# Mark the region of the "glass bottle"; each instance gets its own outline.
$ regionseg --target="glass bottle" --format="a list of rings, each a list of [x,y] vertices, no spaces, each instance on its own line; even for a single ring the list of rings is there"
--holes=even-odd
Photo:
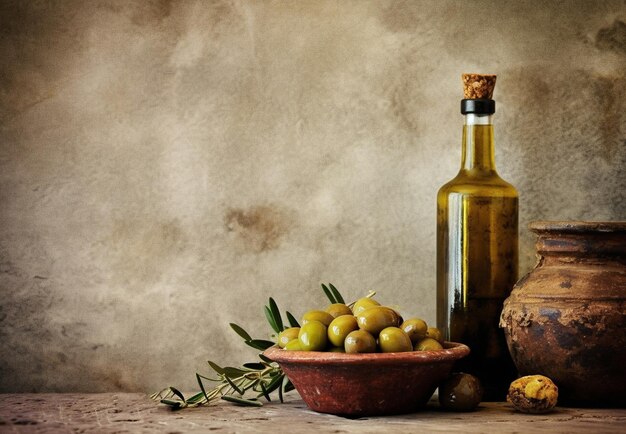
[[[517,280],[518,266],[518,194],[514,187],[499,177],[495,169],[493,118],[496,103],[491,99],[464,99],[461,103],[461,112],[466,117],[463,129],[461,169],[455,178],[440,188],[437,198],[437,324],[447,340],[465,343],[471,348],[471,354],[455,366],[456,370],[473,374],[480,378],[485,391],[484,400],[504,400],[509,384],[516,376],[516,371],[509,354],[503,332],[498,326],[500,313],[504,302]]]

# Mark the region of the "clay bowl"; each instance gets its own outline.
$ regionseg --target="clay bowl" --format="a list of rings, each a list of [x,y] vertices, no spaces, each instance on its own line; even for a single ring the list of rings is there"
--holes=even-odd
[[[342,353],[285,351],[275,346],[265,350],[264,355],[278,363],[291,381],[308,407],[317,412],[349,416],[367,416],[400,414],[414,412],[425,405],[432,395],[440,382],[448,377],[455,362],[468,355],[470,351],[467,346],[459,343],[447,342],[441,351],[419,351],[395,353],[349,354]]]

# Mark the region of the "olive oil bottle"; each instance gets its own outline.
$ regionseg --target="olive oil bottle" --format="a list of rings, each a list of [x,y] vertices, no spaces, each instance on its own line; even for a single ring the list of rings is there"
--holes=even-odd
[[[517,279],[518,267],[518,195],[516,189],[497,175],[495,164],[493,120],[495,105],[492,95],[496,76],[490,75],[464,74],[465,98],[461,102],[461,113],[466,117],[463,128],[461,168],[455,178],[440,188],[437,197],[437,324],[444,334],[446,340],[465,343],[471,348],[471,354],[454,368],[475,375],[481,380],[485,393],[484,400],[504,400],[509,385],[517,374],[509,354],[503,332],[498,326],[500,313],[503,305]]]

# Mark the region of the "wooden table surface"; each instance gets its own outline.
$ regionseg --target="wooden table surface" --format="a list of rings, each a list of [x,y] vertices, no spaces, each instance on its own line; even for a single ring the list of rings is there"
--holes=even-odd
[[[231,432],[236,433],[285,432],[292,434],[311,432],[349,433],[414,432],[457,432],[472,433],[483,432],[494,433],[505,432],[626,433],[626,409],[586,409],[558,408],[548,415],[527,415],[514,412],[506,403],[483,403],[477,412],[465,413],[451,413],[439,411],[434,402],[421,412],[400,416],[350,419],[317,413],[308,410],[297,394],[292,392],[283,404],[272,402],[258,408],[240,407],[224,402],[206,407],[173,411],[150,400],[146,395],[134,393],[74,394],[0,394],[0,433],[80,433],[84,432],[109,433],[161,433]]]

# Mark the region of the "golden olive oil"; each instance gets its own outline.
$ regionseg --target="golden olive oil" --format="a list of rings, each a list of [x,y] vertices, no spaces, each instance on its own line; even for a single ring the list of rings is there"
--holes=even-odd
[[[504,400],[509,383],[515,378],[516,372],[508,352],[503,332],[498,326],[499,318],[503,303],[517,280],[518,266],[518,195],[516,189],[497,175],[495,166],[493,126],[491,120],[495,104],[492,113],[465,113],[466,121],[463,131],[461,168],[457,176],[439,190],[437,198],[437,325],[443,332],[446,340],[465,343],[471,350],[470,355],[458,364],[454,369],[478,376],[485,390],[485,400]]]

